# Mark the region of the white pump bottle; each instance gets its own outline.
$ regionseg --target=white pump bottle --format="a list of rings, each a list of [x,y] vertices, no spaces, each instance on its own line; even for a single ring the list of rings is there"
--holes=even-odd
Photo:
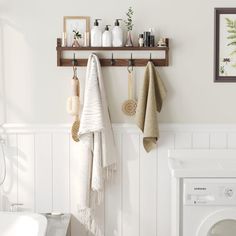
[[[101,47],[102,45],[102,32],[99,26],[99,22],[98,21],[102,19],[95,19],[94,26],[91,31],[91,46],[94,47]]]
[[[109,29],[109,25],[106,25],[105,30],[103,33],[102,38],[102,46],[105,47],[111,47],[112,45],[112,35]]]
[[[120,26],[120,25],[119,21],[123,19],[116,19],[114,26],[114,28],[112,30],[112,46],[115,47],[122,47],[123,45],[123,32]]]

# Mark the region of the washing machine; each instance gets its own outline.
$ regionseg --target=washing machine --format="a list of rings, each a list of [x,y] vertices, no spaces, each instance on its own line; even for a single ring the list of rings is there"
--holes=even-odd
[[[236,236],[236,178],[184,178],[182,181],[182,195],[180,219],[180,223],[182,226],[180,231],[180,235],[185,236]]]

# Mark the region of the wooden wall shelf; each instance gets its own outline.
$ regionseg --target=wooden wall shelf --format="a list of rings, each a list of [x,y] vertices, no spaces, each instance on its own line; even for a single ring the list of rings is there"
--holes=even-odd
[[[87,64],[87,59],[64,59],[63,56],[63,52],[68,51],[90,51],[94,52],[99,51],[131,51],[129,52],[136,51],[146,51],[150,52],[155,51],[164,51],[165,53],[165,58],[160,59],[156,58],[151,58],[152,63],[153,62],[155,66],[168,66],[169,64],[169,41],[170,40],[166,39],[167,45],[166,47],[62,47],[62,42],[61,38],[57,38],[57,48],[56,46],[57,53],[57,66],[64,66],[68,67],[73,66],[74,61],[76,66],[86,66]],[[121,58],[114,58],[108,59],[100,58],[101,65],[104,66],[128,66],[130,62],[131,64],[132,62],[132,66],[146,66],[148,61],[151,60],[148,58],[139,58],[141,59],[134,58],[130,59],[130,58],[125,59]]]

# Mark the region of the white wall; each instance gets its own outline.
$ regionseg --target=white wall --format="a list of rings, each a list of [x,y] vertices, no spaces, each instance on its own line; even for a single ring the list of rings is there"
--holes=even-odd
[[[171,226],[170,197],[170,185],[171,179],[167,157],[168,149],[236,149],[236,126],[216,125],[161,125],[161,139],[157,149],[147,155],[142,146],[142,136],[136,127],[128,125],[115,125],[115,138],[119,154],[117,172],[112,182],[106,184],[105,201],[100,210],[101,227],[105,232],[105,236],[155,236],[170,235]],[[24,209],[39,212],[48,212],[52,211],[71,212],[73,216],[71,227],[73,236],[87,236],[84,229],[77,220],[77,191],[78,187],[77,176],[77,167],[79,163],[77,144],[70,139],[68,126],[41,126],[9,127],[5,130],[7,134],[7,177],[3,187],[0,187],[0,206],[7,210],[10,203],[15,202],[24,203]]]
[[[135,11],[135,33],[141,32],[150,27],[156,27],[158,35],[170,37],[170,66],[166,68],[158,68],[168,89],[168,95],[160,116],[160,122],[191,123],[234,123],[236,119],[236,111],[234,103],[236,99],[236,83],[213,84],[213,19],[214,7],[235,7],[235,1],[227,0],[210,1],[200,0],[165,1],[157,0],[135,1],[128,0],[112,1],[105,0],[95,1],[89,0],[85,1],[71,0],[64,1],[48,0],[33,1],[29,0],[0,0],[0,110],[0,123],[28,123],[55,124],[71,122],[71,118],[66,114],[65,107],[66,99],[70,94],[70,80],[72,73],[71,68],[56,68],[56,38],[61,35],[63,15],[87,15],[93,18],[103,18],[103,23],[113,23],[114,19],[122,17],[129,6],[133,6]],[[170,235],[170,185],[170,178],[167,162],[167,149],[171,147],[180,148],[236,148],[236,128],[221,126],[214,127],[181,125],[174,128],[162,129],[159,148],[147,157],[140,144],[141,136],[134,128],[117,130],[118,145],[121,152],[120,167],[115,184],[107,188],[103,215],[105,211],[103,226],[107,236]],[[8,159],[9,176],[1,193],[6,196],[5,200],[23,202],[26,208],[40,212],[55,210],[76,213],[76,178],[75,174],[76,149],[70,141],[68,131],[58,131],[58,127],[45,129],[44,125],[36,129],[13,130],[9,138],[11,159]],[[123,115],[120,107],[127,95],[127,68],[104,68],[105,80],[113,122],[133,122],[133,120]],[[144,68],[136,68],[137,92],[141,85]],[[80,232],[82,228],[73,217],[72,228],[73,236]],[[5,86],[7,106],[6,119],[4,115],[3,98],[4,90]],[[79,73],[83,87],[85,69],[80,68]]]
[[[70,121],[70,117],[65,113],[65,101],[70,92],[70,79],[73,73],[69,68],[56,68],[56,37],[61,36],[62,26],[62,19],[64,15],[87,15],[93,18],[98,17],[103,18],[103,24],[108,23],[112,24],[115,18],[123,17],[128,6],[133,6],[135,11],[135,33],[141,32],[150,27],[155,27],[158,35],[166,36],[171,39],[170,61],[171,65],[167,68],[158,68],[168,89],[168,95],[159,119],[163,122],[182,122],[205,123],[209,122],[220,123],[233,123],[236,119],[236,111],[234,107],[236,83],[219,84],[213,83],[213,19],[214,7],[234,7],[236,2],[229,0],[208,1],[202,0],[186,0],[178,1],[168,0],[162,1],[158,0],[136,1],[129,0],[111,1],[105,0],[95,1],[89,0],[85,1],[71,0],[64,1],[48,0],[35,1],[29,0],[0,0],[1,39],[3,63],[1,71],[1,75],[5,80],[7,92],[7,122],[40,123],[62,123]],[[104,68],[105,79],[113,122],[133,122],[133,120],[123,115],[121,111],[121,105],[126,97],[127,81],[127,73],[126,68]],[[136,71],[137,77],[137,90],[139,89],[144,69],[139,67]],[[79,73],[82,81],[84,78],[84,69],[80,69]]]

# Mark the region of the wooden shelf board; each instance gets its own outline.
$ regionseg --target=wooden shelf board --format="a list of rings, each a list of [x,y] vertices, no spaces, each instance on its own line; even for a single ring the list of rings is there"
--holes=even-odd
[[[59,51],[168,51],[169,48],[167,47],[57,47],[56,49]]]

